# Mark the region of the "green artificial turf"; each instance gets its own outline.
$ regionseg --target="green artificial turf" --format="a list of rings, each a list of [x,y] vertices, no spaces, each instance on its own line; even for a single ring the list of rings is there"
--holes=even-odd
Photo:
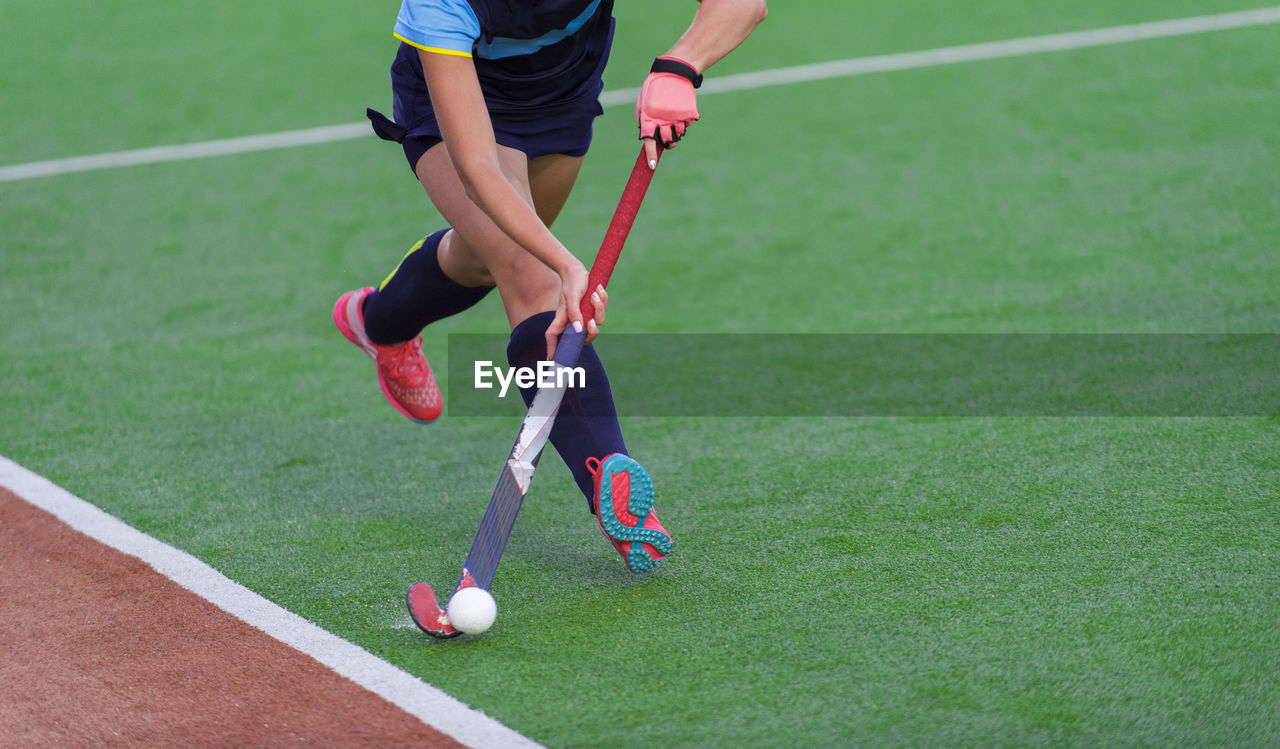
[[[1280,420],[1276,416],[759,418],[625,417],[628,446],[657,480],[659,507],[677,552],[652,575],[630,576],[603,538],[558,457],[547,455],[493,583],[500,618],[488,635],[437,644],[413,628],[401,600],[408,582],[452,583],[517,426],[516,419],[448,417],[426,428],[403,421],[379,396],[370,361],[333,331],[329,307],[342,290],[379,281],[415,239],[440,225],[393,146],[373,139],[0,184],[0,377],[0,452],[141,529],[198,556],[241,583],[550,746],[1107,745],[1274,745],[1280,737],[1280,521]],[[608,331],[660,333],[1278,333],[1280,162],[1273,58],[1280,27],[1270,27],[707,96],[689,141],[664,160],[612,284]],[[366,105],[385,105],[393,7],[225,4],[203,9],[96,5],[71,36],[44,29],[52,6],[21,1],[12,6],[13,42],[0,69],[0,164],[357,121]],[[760,33],[717,71],[725,73],[1241,9],[1227,2],[912,3],[776,4]],[[556,231],[584,259],[595,249],[637,149],[625,105],[598,120],[595,147]],[[650,59],[683,29],[693,3],[619,4],[620,29],[608,87],[636,86]],[[425,346],[438,372],[447,371],[447,333],[503,333],[497,295],[466,315],[431,328]]]

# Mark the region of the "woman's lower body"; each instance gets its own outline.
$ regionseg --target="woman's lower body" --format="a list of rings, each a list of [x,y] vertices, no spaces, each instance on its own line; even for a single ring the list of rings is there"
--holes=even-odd
[[[444,409],[438,386],[421,351],[420,334],[429,324],[469,309],[496,287],[501,295],[511,334],[506,353],[511,367],[533,367],[546,356],[545,332],[553,317],[560,290],[559,276],[511,239],[469,198],[431,116],[394,124],[372,111],[375,128],[382,137],[399,141],[419,182],[448,225],[415,244],[380,285],[346,292],[334,307],[334,321],[346,337],[375,359],[383,394],[400,413],[419,422],[433,421]],[[577,365],[586,371],[586,386],[568,391],[549,439],[572,472],[600,526],[632,571],[652,569],[671,549],[671,541],[652,510],[652,483],[638,463],[628,457],[604,367],[593,347],[586,346]],[[591,139],[591,122],[601,110],[593,97],[589,102],[571,102],[562,107],[544,107],[534,115],[491,113],[502,169],[547,226],[552,224],[568,199]],[[398,116],[416,92],[396,89]],[[430,103],[411,101],[419,114]],[[527,405],[534,389],[521,389]],[[628,509],[649,508],[640,516]]]

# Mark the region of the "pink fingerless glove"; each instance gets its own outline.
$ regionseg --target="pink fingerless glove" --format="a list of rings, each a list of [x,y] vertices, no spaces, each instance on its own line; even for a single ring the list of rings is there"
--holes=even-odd
[[[636,104],[636,113],[641,139],[653,138],[664,147],[674,143],[682,137],[690,124],[700,119],[696,105],[696,88],[701,85],[702,77],[689,63],[674,57],[659,57],[654,61],[650,74],[644,81]]]

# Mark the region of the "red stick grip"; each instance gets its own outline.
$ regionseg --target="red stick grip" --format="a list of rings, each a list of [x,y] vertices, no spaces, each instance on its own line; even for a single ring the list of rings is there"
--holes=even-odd
[[[606,287],[631,229],[654,173],[649,167],[642,147],[638,157],[589,273],[587,290],[580,304],[580,311],[584,321],[594,318],[594,307],[589,298],[598,285]]]

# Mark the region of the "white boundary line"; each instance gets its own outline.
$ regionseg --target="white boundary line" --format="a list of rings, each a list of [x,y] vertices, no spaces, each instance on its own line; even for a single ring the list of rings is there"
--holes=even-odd
[[[357,646],[280,607],[230,579],[198,559],[141,532],[12,461],[0,455],[0,484],[26,501],[55,515],[74,529],[120,551],[143,560],[161,574],[267,634],[309,656],[423,721],[466,745],[479,748],[536,747],[540,745],[443,692]]]
[[[700,95],[757,89],[764,87],[1062,51],[1280,23],[1280,6],[1260,9],[1096,29],[837,61],[706,79]],[[0,167],[0,182],[5,182],[118,167],[176,161],[349,140],[373,135],[367,122],[355,123],[268,134],[50,160]],[[640,89],[623,89],[604,92],[599,100],[606,107],[633,103]]]

